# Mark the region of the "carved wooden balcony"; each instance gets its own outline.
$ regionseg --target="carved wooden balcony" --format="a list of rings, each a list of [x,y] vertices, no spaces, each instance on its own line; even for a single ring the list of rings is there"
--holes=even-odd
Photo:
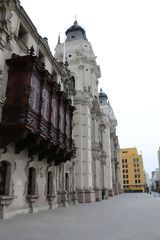
[[[71,101],[67,99],[66,94],[61,90],[60,86],[39,61],[37,57],[31,55],[21,56],[13,55],[11,59],[6,61],[9,68],[8,75],[8,81],[6,99],[3,109],[2,121],[0,127],[0,147],[5,147],[9,144],[14,142],[16,147],[16,154],[27,148],[29,156],[38,154],[39,160],[46,158],[50,161],[56,161],[56,164],[65,161],[70,160],[75,151],[75,150],[72,138],[72,120],[74,108],[71,104]]]

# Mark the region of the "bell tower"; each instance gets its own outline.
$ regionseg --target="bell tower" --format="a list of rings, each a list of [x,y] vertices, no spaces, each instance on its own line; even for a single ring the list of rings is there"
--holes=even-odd
[[[77,156],[75,160],[75,181],[76,189],[78,193],[78,202],[90,202],[95,201],[94,177],[93,164],[92,147],[92,143],[97,139],[98,143],[98,136],[94,136],[95,139],[93,139],[92,128],[92,116],[93,102],[98,101],[98,80],[101,76],[100,69],[96,62],[96,57],[94,54],[91,44],[87,39],[85,30],[79,25],[77,21],[74,21],[73,25],[66,30],[66,39],[64,43],[58,43],[55,49],[55,56],[58,61],[62,62],[65,54],[65,59],[68,63],[68,67],[74,77],[75,83],[76,94],[74,97],[74,103],[73,103],[76,108],[74,112],[73,121],[74,123],[73,136],[77,149]]]

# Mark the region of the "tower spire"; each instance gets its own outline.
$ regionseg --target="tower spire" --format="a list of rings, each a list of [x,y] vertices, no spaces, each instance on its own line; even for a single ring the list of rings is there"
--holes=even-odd
[[[58,40],[58,44],[60,44],[60,33],[59,31]]]
[[[77,15],[75,15],[75,18],[74,25],[78,25],[77,19]]]

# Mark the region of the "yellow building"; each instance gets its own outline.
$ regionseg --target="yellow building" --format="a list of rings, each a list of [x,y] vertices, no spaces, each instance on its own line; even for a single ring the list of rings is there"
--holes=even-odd
[[[144,169],[143,164],[142,155],[138,153],[136,148],[125,148],[121,149],[121,166],[122,176],[123,186],[124,192],[144,192],[145,190],[145,184]]]

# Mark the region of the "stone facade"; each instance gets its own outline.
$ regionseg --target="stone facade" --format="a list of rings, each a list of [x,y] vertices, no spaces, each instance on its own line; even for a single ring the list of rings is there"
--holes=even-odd
[[[30,155],[26,144],[25,134],[23,139],[18,140],[20,150],[16,153],[17,140],[9,141],[8,139],[9,144],[6,144],[4,140],[6,135],[8,136],[9,132],[5,131],[1,123],[0,132],[0,214],[0,218],[7,218],[16,214],[23,213],[33,212],[44,209],[53,208],[60,206],[66,206],[69,204],[77,204],[77,198],[74,185],[74,159],[70,157],[63,159],[63,153],[59,157],[60,161],[56,163],[54,158],[49,159],[45,156],[39,158],[38,152]],[[2,1],[0,3],[0,118],[3,123],[3,117],[2,113],[8,99],[6,92],[8,81],[8,67],[6,60],[14,57],[19,58],[28,54],[37,56],[37,60],[42,67],[45,74],[46,72],[51,81],[55,81],[59,89],[66,99],[70,98],[71,104],[75,93],[73,78],[66,68],[66,66],[57,62],[52,55],[48,45],[47,38],[42,38],[38,33],[35,27],[21,5],[19,1]],[[38,143],[43,137],[38,139],[38,134],[36,135],[37,141],[37,149],[44,148],[49,149],[54,144],[46,142],[46,145],[42,144],[42,146]],[[55,153],[58,154],[58,147],[57,152]],[[15,87],[13,83],[13,88]],[[43,141],[45,144],[45,139]]]
[[[96,62],[96,57],[92,49],[91,43],[87,40],[85,31],[76,21],[66,32],[67,37],[65,43],[60,44],[60,38],[56,47],[55,59],[52,55],[48,43],[47,38],[42,38],[38,33],[35,27],[18,0],[13,1],[9,0],[5,1],[0,1],[0,218],[7,218],[14,215],[22,213],[32,213],[44,209],[73,204],[88,202],[99,201],[120,193],[119,149],[118,138],[116,135],[116,128],[117,122],[110,106],[107,101],[101,104],[101,97],[98,92],[98,80],[101,76],[100,68]],[[8,117],[7,113],[8,109],[14,112],[18,105],[10,107],[12,95],[10,89],[19,89],[20,95],[23,96],[22,91],[24,92],[23,102],[30,94],[32,97],[26,107],[27,111],[33,112],[33,116],[29,118],[30,126],[26,125],[21,134],[13,127],[15,123],[12,118],[12,114]],[[29,107],[36,107],[35,102],[34,95],[32,91],[39,88],[35,79],[27,80],[26,76],[28,69],[41,72],[41,81],[45,83],[36,96],[41,95],[38,105],[40,111],[38,116]],[[55,136],[54,127],[52,132],[52,121],[51,117],[54,112],[51,100],[56,91],[58,95],[59,103],[57,119],[58,125]],[[68,137],[69,126],[69,122],[65,107],[60,107],[63,103],[68,104],[66,109],[72,109],[73,115],[73,126],[70,120],[71,136],[73,127],[73,137],[76,147],[76,155],[72,136]],[[31,82],[33,88],[28,91],[28,86],[19,87],[17,77],[21,77],[24,82]],[[36,120],[40,126],[35,135],[34,127]],[[49,108],[48,123],[43,119],[47,112]],[[24,112],[20,112],[20,122],[24,121]],[[11,118],[13,124],[7,125],[6,121]],[[24,61],[29,61],[26,65],[19,67]],[[51,131],[50,136],[44,135]],[[64,122],[65,133],[62,131],[63,127]],[[20,69],[16,73],[16,67]],[[58,137],[58,144],[55,142]],[[44,91],[43,86],[47,86]],[[50,92],[46,94],[48,88]],[[48,129],[47,124],[51,125]],[[72,105],[76,106],[74,110]],[[34,63],[31,67],[32,60]],[[68,149],[69,153],[64,150]]]
[[[104,119],[108,117],[108,112],[105,114],[102,110],[99,103],[98,84],[98,80],[101,76],[100,67],[97,65],[96,60],[91,44],[87,39],[84,29],[75,21],[73,25],[66,30],[66,39],[64,43],[60,43],[60,40],[55,49],[56,54],[54,55],[59,62],[66,60],[68,64],[68,67],[75,80],[76,95],[74,97],[74,104],[76,108],[73,119],[74,125],[74,138],[77,149],[77,156],[75,160],[75,171],[76,179],[75,184],[78,195],[79,202],[87,202],[98,201],[109,196],[110,195],[118,194],[118,175],[117,171],[118,153],[118,146],[117,137],[115,134],[115,128],[117,124],[115,119],[109,122]]]
[[[116,131],[117,121],[114,115],[114,113],[109,101],[107,94],[104,93],[101,88],[99,95],[99,99],[103,118],[103,122],[105,125],[104,144],[104,148],[108,157],[107,160],[107,185],[108,191],[110,196],[116,195],[122,192],[122,188],[121,183],[122,183],[121,176],[120,152],[120,147],[119,145],[118,136],[116,135]]]

